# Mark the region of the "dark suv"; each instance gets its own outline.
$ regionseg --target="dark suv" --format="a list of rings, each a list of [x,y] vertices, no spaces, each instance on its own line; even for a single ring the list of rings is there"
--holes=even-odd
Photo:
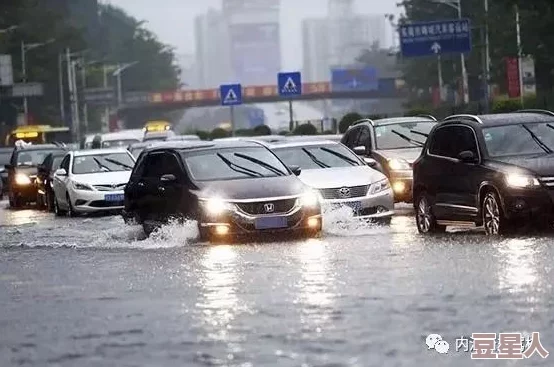
[[[197,220],[201,240],[222,239],[243,235],[293,232],[310,235],[317,235],[321,229],[321,212],[318,196],[304,185],[296,176],[300,173],[299,167],[287,167],[268,149],[260,143],[244,141],[210,142],[177,141],[161,143],[145,149],[140,155],[125,190],[125,209],[123,215],[126,219],[132,218],[142,225],[148,235],[171,218]]]
[[[417,229],[420,233],[443,232],[447,225],[483,225],[487,234],[494,235],[505,233],[519,225],[537,224],[542,227],[550,225],[553,219],[554,210],[554,112],[533,110],[514,113],[482,115],[457,115],[448,117],[432,130],[421,156],[414,164],[414,190]]]
[[[341,142],[359,155],[363,157],[367,164],[379,170],[389,178],[394,194],[395,202],[412,202],[412,164],[420,154],[429,132],[438,123],[433,116],[421,115],[423,116],[389,118],[376,120],[364,119],[353,124],[344,135]]]

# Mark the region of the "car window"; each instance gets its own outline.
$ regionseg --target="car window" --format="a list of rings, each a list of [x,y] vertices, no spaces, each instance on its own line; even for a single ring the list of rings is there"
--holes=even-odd
[[[181,166],[178,161],[174,154],[168,153],[164,153],[161,158],[162,158],[160,170],[160,176],[167,174],[173,174],[180,180],[183,176]]]
[[[130,151],[132,155],[136,158],[138,158],[138,157],[142,152],[145,148],[143,147],[139,147],[141,148],[132,148]]]
[[[211,149],[204,151],[192,152],[184,155],[184,160],[193,179],[200,181],[230,180],[266,177],[274,177],[282,175],[289,175],[289,171],[277,157],[265,147],[259,147],[251,148],[242,148]]]
[[[60,165],[60,168],[62,168],[66,170],[66,172],[70,172],[69,171],[70,155],[66,155],[63,159]]]
[[[113,148],[126,147],[132,144],[137,143],[140,141],[136,139],[121,139],[119,140],[114,140],[102,141],[102,148]]]
[[[346,133],[343,139],[343,144],[344,144],[350,148],[354,148],[355,145],[357,141],[357,138],[360,132],[360,129],[361,128],[357,127],[352,129]]]
[[[72,174],[88,174],[104,172],[111,172],[130,171],[134,166],[134,161],[128,153],[110,153],[106,154],[99,154],[74,157],[72,168]]]
[[[140,177],[151,179],[155,178],[156,179],[160,178],[163,174],[162,166],[163,158],[164,153],[153,153],[149,154],[145,157],[144,157],[141,169],[143,171],[139,173]]]
[[[366,149],[371,149],[370,138],[370,132],[368,128],[366,127],[361,127],[360,132],[354,144],[354,147],[362,146],[368,148]]]
[[[540,142],[552,150],[554,150],[554,124],[546,123],[529,123],[522,126],[521,124],[490,127],[483,129],[482,133],[484,138],[487,151],[490,157],[495,157],[517,155],[522,155],[541,154],[546,153],[544,149],[534,138],[538,138]]]
[[[361,165],[361,163],[356,155],[352,153],[349,149],[344,146],[339,144],[334,145],[326,144],[328,145],[313,146],[280,148],[274,149],[274,153],[288,166],[296,165],[305,170],[310,169],[316,169],[338,167],[348,167]]]
[[[22,150],[17,153],[16,162],[16,166],[37,166],[41,164],[47,156],[53,152],[52,150]]]
[[[478,150],[474,132],[470,127],[463,126],[448,126],[442,127],[436,130],[432,137],[429,148],[429,153],[434,155],[452,158],[457,158],[462,151],[472,151],[476,157],[478,154]]]
[[[375,133],[376,149],[388,150],[389,149],[398,149],[419,147],[426,142],[427,136],[436,124],[436,122],[404,122],[406,123],[391,124],[376,126],[374,131]]]
[[[61,163],[63,159],[63,157],[59,156],[53,159],[51,167],[51,171],[53,171],[57,170],[60,166]]]

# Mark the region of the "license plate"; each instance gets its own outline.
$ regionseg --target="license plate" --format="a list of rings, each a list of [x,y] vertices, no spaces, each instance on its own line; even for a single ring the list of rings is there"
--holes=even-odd
[[[281,217],[267,217],[257,218],[255,221],[255,228],[259,230],[264,229],[272,229],[285,228],[288,226],[287,219],[288,218],[284,217],[280,216]]]
[[[360,201],[354,201],[352,202],[344,202],[344,205],[349,207],[355,211],[358,211],[362,209],[362,205]]]
[[[104,200],[107,201],[111,202],[124,201],[124,194],[108,194],[106,195]]]

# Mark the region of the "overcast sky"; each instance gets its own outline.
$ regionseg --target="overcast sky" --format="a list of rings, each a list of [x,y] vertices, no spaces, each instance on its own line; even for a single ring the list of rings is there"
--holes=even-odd
[[[119,6],[138,19],[148,21],[145,27],[157,34],[161,41],[176,47],[176,54],[194,54],[194,47],[193,20],[196,15],[206,12],[209,8],[220,9],[222,0],[100,0],[104,2]],[[322,16],[326,15],[327,0],[281,0],[281,31],[283,63],[283,69],[293,70],[300,69],[302,57],[301,52],[301,20],[305,18]],[[398,0],[357,0],[357,11],[361,13],[373,14],[398,13],[399,11],[395,4]],[[389,38],[392,31],[388,30]]]

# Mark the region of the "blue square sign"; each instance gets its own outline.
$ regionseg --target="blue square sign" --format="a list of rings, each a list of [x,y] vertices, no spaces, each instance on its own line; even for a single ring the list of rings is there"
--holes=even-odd
[[[220,85],[220,93],[221,105],[225,106],[229,106],[238,105],[242,104],[242,89],[241,84],[230,84],[226,85]]]
[[[284,73],[278,73],[278,90],[280,96],[296,96],[302,94],[302,89],[301,72],[288,72]]]

